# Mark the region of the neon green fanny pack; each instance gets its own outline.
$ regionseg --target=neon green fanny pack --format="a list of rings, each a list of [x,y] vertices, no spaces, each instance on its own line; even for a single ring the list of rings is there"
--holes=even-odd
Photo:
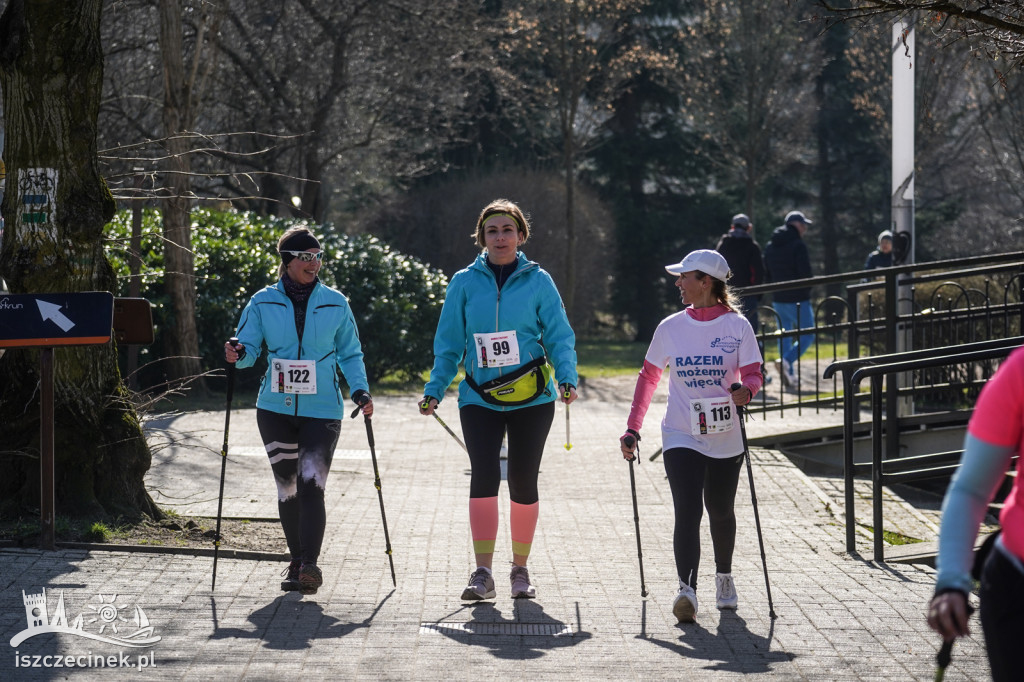
[[[478,385],[467,372],[465,380],[474,391],[487,403],[500,406],[519,406],[534,400],[546,392],[553,370],[547,361],[545,356],[528,363],[505,375]]]

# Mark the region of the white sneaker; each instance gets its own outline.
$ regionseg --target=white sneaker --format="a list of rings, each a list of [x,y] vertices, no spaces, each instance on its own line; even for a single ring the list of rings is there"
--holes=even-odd
[[[730,609],[735,610],[737,607],[738,599],[733,579],[730,573],[716,573],[716,605],[718,609]]]
[[[693,588],[688,585],[684,585],[678,592],[673,604],[673,613],[678,622],[694,622],[698,607],[697,597]]]

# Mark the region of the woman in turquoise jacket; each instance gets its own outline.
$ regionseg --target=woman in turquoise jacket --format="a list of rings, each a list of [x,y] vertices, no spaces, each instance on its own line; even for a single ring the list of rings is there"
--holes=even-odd
[[[262,380],[257,401],[257,421],[277,484],[279,513],[292,561],[283,574],[282,590],[299,590],[304,594],[314,594],[324,580],[317,563],[322,545],[326,521],[324,497],[326,482],[341,426],[343,403],[337,368],[341,369],[356,404],[368,418],[373,411],[356,323],[344,294],[320,283],[318,275],[323,255],[318,241],[306,227],[294,227],[285,232],[277,244],[282,260],[279,270],[279,281],[254,294],[241,315],[236,334],[239,344],[225,343],[225,359],[239,368],[252,367],[265,344],[268,350],[268,369]]]
[[[517,249],[529,238],[529,223],[518,206],[507,200],[495,200],[480,213],[474,237],[483,251],[471,265],[455,274],[450,281],[434,342],[435,359],[419,412],[431,416],[464,361],[466,378],[459,387],[460,420],[471,464],[470,523],[477,566],[461,599],[474,601],[496,597],[491,566],[498,526],[498,493],[501,479],[500,451],[506,432],[508,443],[508,479],[513,566],[510,575],[512,598],[534,598],[535,592],[526,566],[539,514],[537,482],[543,448],[553,419],[557,380],[559,399],[567,405],[575,401],[577,382],[575,340],[560,297],[551,276]]]

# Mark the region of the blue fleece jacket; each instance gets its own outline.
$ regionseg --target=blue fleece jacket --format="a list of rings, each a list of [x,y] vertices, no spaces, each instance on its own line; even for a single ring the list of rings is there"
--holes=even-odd
[[[450,280],[434,341],[434,364],[423,394],[441,401],[447,388],[457,375],[460,362],[466,359],[466,370],[479,385],[515,370],[518,366],[481,368],[476,364],[474,334],[516,330],[520,354],[520,365],[546,355],[554,367],[555,373],[545,392],[533,401],[522,406],[500,407],[486,403],[464,380],[459,386],[459,406],[478,405],[497,410],[508,410],[551,402],[556,398],[556,383],[577,386],[575,335],[569,324],[559,293],[550,275],[520,252],[517,256],[516,269],[500,289],[483,253],[468,267],[456,273]]]
[[[288,415],[339,420],[343,414],[343,403],[337,370],[339,366],[351,392],[369,389],[357,327],[346,297],[338,291],[317,282],[309,296],[301,343],[296,329],[294,304],[286,293],[281,281],[254,294],[241,314],[236,335],[247,352],[235,363],[238,368],[250,367],[256,362],[265,341],[270,359],[315,360],[317,393],[313,394],[272,393],[272,363],[262,381],[256,407]]]

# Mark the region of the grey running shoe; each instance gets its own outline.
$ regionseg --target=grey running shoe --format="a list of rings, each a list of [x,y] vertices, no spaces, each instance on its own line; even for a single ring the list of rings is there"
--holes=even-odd
[[[535,598],[537,592],[530,582],[528,569],[524,566],[513,565],[510,576],[511,588],[511,596],[514,598]]]
[[[296,591],[300,589],[299,575],[301,564],[301,560],[295,559],[290,562],[289,566],[282,571],[281,575],[284,579],[281,584],[282,591]]]
[[[496,597],[495,585],[492,574],[486,568],[480,567],[474,571],[471,575],[469,583],[461,595],[461,599],[467,601],[477,601]]]
[[[716,605],[718,609],[730,609],[734,610],[737,608],[738,600],[737,594],[731,573],[716,573]]]
[[[679,623],[686,623],[694,622],[698,607],[697,598],[694,589],[688,585],[683,585],[679,591],[673,603],[673,613]]]
[[[315,564],[306,563],[301,566],[298,579],[300,586],[300,592],[305,595],[315,594],[323,583],[322,572]]]

